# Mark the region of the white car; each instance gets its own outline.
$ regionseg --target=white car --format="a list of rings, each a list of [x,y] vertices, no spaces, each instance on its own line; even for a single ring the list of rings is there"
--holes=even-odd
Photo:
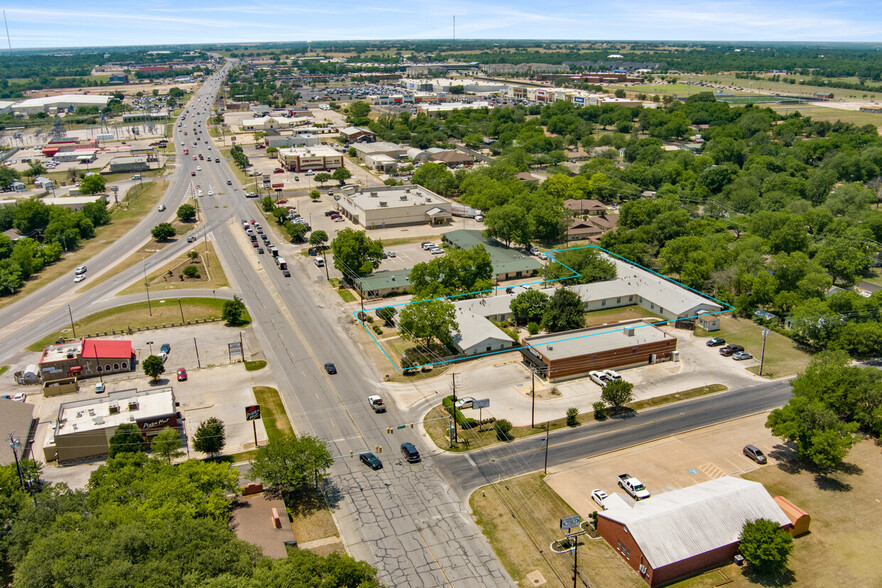
[[[607,377],[611,381],[621,380],[622,378],[620,374],[613,370],[603,370],[603,372]]]
[[[75,274],[78,275],[85,274],[88,268],[84,265],[80,265],[82,266],[78,266],[75,270]]]
[[[83,274],[79,275],[76,275],[74,279],[74,282],[77,283],[84,281],[85,277],[85,275],[81,275]]]
[[[600,371],[590,371],[589,374],[590,379],[600,386],[605,387],[609,381],[607,375]]]
[[[208,196],[212,196],[213,194],[213,193],[212,189],[208,189]]]
[[[14,395],[13,400],[16,401],[20,402],[24,402],[26,401],[26,397],[25,393],[18,393]]]
[[[605,511],[607,507],[604,505],[604,501],[608,498],[608,494],[604,491],[599,489],[594,489],[591,493],[591,499],[599,506]]]
[[[475,399],[471,397],[464,397],[456,401],[455,406],[457,409],[470,408],[473,406]]]
[[[162,212],[166,210],[166,209],[165,205],[161,204],[157,207],[158,212]]]
[[[444,250],[440,248],[434,248],[429,250],[429,252],[433,255],[437,255],[444,254]]]
[[[197,165],[196,170],[197,171],[202,171],[202,169],[200,165]]]

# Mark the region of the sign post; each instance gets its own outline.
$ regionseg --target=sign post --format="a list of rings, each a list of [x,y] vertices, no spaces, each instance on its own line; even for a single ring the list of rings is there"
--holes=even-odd
[[[490,404],[490,399],[476,399],[473,403],[473,409],[475,408],[479,409],[479,433],[482,429],[482,409],[486,407],[489,408]]]
[[[246,421],[252,421],[254,434],[254,439],[255,445],[257,448],[258,444],[256,430],[256,421],[261,418],[260,405],[250,405],[245,407],[246,413]]]

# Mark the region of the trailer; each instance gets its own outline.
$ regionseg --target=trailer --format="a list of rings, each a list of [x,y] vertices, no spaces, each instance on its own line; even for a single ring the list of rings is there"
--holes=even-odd
[[[456,204],[452,204],[451,209],[451,214],[454,216],[468,218],[474,218],[482,216],[482,211],[465,205]]]

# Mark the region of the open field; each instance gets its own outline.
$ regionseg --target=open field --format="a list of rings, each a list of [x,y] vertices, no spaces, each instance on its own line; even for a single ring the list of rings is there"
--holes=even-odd
[[[203,321],[209,319],[220,319],[224,301],[211,298],[153,298],[150,305],[146,302],[133,303],[109,309],[80,318],[75,318],[74,326],[79,337],[89,334],[119,332],[135,329],[153,328],[168,325],[181,324],[183,314],[183,321]],[[41,351],[44,346],[53,343],[61,337],[72,338],[73,334],[70,328],[66,327],[41,339],[28,347],[28,351]],[[240,328],[251,322],[246,310],[243,324],[236,326]]]
[[[195,242],[192,249],[199,252],[198,267],[201,278],[188,278],[180,279],[181,269],[191,264],[186,254],[179,256],[161,268],[150,273],[147,277],[151,290],[173,290],[183,288],[194,288],[215,289],[230,286],[211,242],[206,244]],[[138,293],[144,291],[144,283],[139,279],[116,295],[124,295]],[[136,257],[139,252],[129,257]]]
[[[795,342],[784,335],[771,331],[766,342],[763,376],[769,378],[780,378],[794,375],[804,369],[808,365],[811,355]],[[696,329],[696,336],[711,336],[724,338],[726,342],[741,345],[757,359],[761,359],[763,342],[762,333],[763,327],[747,319],[741,319],[723,315],[720,319],[720,331],[709,333]],[[758,373],[759,366],[747,368],[754,373]]]
[[[793,105],[782,105],[778,106],[772,106],[773,110],[785,115],[797,111],[814,120],[835,122],[840,121],[852,123],[861,126],[870,124],[878,127],[882,127],[882,114],[852,110],[847,110],[817,106]]]
[[[812,516],[811,532],[796,539],[789,564],[794,576],[791,586],[818,588],[833,586],[882,586],[882,569],[878,564],[876,555],[879,551],[878,530],[882,524],[877,487],[882,471],[878,444],[867,440],[854,447],[847,459],[845,470],[826,477],[803,470],[796,463],[785,462],[777,467],[763,467],[742,476],[747,479],[763,483],[771,495],[782,495]],[[744,573],[745,569],[731,564],[676,584],[677,588],[711,588],[720,585],[725,577],[733,581],[728,585],[737,588],[769,584],[755,582]],[[790,449],[780,444],[781,454],[792,458]]]
[[[680,78],[692,81],[699,81],[719,83],[743,88],[747,91],[754,90],[762,90],[792,95],[805,95],[809,96],[816,92],[833,92],[835,99],[845,98],[860,99],[882,100],[882,93],[878,93],[829,87],[792,84],[765,79],[757,80],[736,78],[734,74],[730,75],[720,74],[710,75],[684,75]],[[785,76],[794,77],[798,80],[805,78],[802,76]],[[845,78],[844,81],[852,82],[857,80]],[[703,92],[714,89],[702,88]]]
[[[475,519],[506,569],[516,582],[523,586],[533,584],[528,574],[538,571],[550,586],[560,587],[572,585],[573,559],[570,553],[555,554],[550,548],[552,542],[565,537],[559,527],[559,518],[575,515],[575,511],[546,484],[542,473],[535,473],[489,485],[473,493],[469,502]],[[646,586],[605,541],[585,535],[579,541],[579,575],[600,588],[612,587],[621,588]]]
[[[698,93],[710,91],[705,87],[677,83],[669,84],[650,83],[648,84],[608,85],[603,86],[613,92],[617,89],[623,89],[628,93],[632,95],[643,93],[650,97],[656,94],[663,96],[664,95],[690,96]]]
[[[46,268],[26,281],[16,295],[0,298],[0,307],[13,303],[66,273],[70,273],[72,281],[74,268],[111,245],[140,221],[141,216],[155,206],[167,187],[168,182],[163,180],[133,187],[123,201],[118,205],[110,208],[112,220],[110,224],[96,228],[94,238],[84,243],[81,248],[74,252],[66,255],[56,263]],[[82,284],[87,290],[94,282],[90,280]]]

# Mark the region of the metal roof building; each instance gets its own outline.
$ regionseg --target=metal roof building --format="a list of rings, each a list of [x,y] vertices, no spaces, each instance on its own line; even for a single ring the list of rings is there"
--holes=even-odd
[[[710,566],[731,560],[738,551],[738,542],[744,523],[762,518],[770,520],[787,529],[791,524],[790,519],[762,484],[734,477],[723,477],[686,488],[654,496],[629,506],[611,502],[608,509],[598,513],[598,533],[652,586],[685,576]]]

